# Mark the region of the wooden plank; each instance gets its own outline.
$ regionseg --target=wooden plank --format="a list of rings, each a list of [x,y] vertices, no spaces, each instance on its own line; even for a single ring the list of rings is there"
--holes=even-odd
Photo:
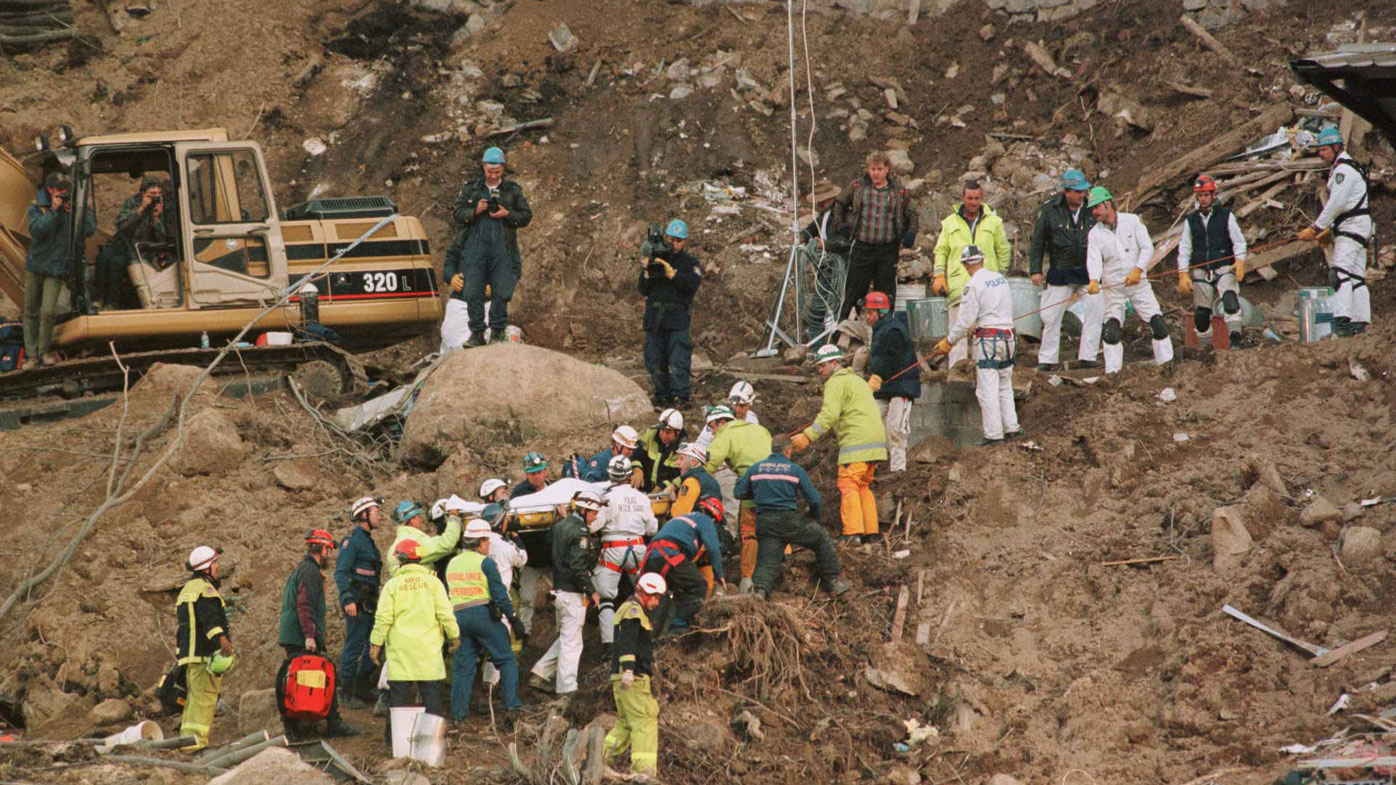
[[[1306,769],[1351,768],[1396,767],[1396,756],[1374,756],[1365,757],[1331,758],[1299,761],[1296,766]]]
[[[1308,242],[1296,241],[1249,256],[1247,262],[1248,271],[1256,271],[1304,254],[1315,249],[1315,244]]]
[[[1108,567],[1157,563],[1179,559],[1180,555],[1170,555],[1135,558],[1122,560],[1101,562],[1100,566]]]
[[[1167,86],[1176,92],[1186,95],[1204,99],[1211,98],[1213,94],[1212,90],[1207,89],[1184,84],[1176,81],[1167,81]]]
[[[1384,641],[1388,634],[1388,630],[1381,630],[1338,647],[1324,654],[1314,658],[1311,662],[1316,667],[1325,668],[1331,666],[1350,654],[1356,653],[1376,645]]]
[[[1184,175],[1198,172],[1225,157],[1261,135],[1271,133],[1278,127],[1290,121],[1293,116],[1293,109],[1287,104],[1281,103],[1270,106],[1258,116],[1226,133],[1205,145],[1171,160],[1167,165],[1145,175],[1131,193],[1142,197]]]
[[[917,625],[916,640],[917,646],[925,646],[929,644],[930,636],[930,630],[931,626],[930,622],[923,622]]]
[[[1268,626],[1227,604],[1223,606],[1223,612],[1245,623],[1307,652],[1316,657],[1330,652],[1327,648],[1308,643],[1293,637],[1282,631]]]
[[[1289,187],[1291,183],[1287,181],[1275,184],[1250,202],[1235,210],[1234,213],[1238,219],[1244,219],[1264,205],[1271,199]],[[1284,177],[1288,178],[1288,173],[1282,173]]]
[[[1239,69],[1245,68],[1240,59],[1192,18],[1184,14],[1179,21],[1188,31],[1202,42],[1204,46],[1216,53],[1233,66]]]
[[[909,587],[903,583],[899,591],[897,603],[894,613],[890,642],[897,643],[902,639],[910,593]]]

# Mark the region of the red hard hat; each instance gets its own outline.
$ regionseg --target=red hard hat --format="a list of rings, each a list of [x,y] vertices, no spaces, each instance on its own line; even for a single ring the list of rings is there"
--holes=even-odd
[[[1193,189],[1195,193],[1200,193],[1207,192],[1216,193],[1218,189],[1215,180],[1206,174],[1197,176],[1193,184]]]
[[[400,562],[419,562],[421,559],[421,543],[414,539],[408,538],[399,542],[395,547],[394,551],[397,557]]]
[[[307,533],[305,540],[306,544],[317,544],[325,546],[332,549],[337,547],[331,535],[328,531],[321,529],[314,529]]]
[[[884,311],[891,310],[891,302],[889,298],[885,293],[874,291],[868,294],[864,299],[863,305],[865,308]]]
[[[723,520],[724,514],[724,509],[723,502],[718,497],[709,497],[699,501],[696,506],[698,510],[706,513],[712,517],[715,521],[719,521]]]

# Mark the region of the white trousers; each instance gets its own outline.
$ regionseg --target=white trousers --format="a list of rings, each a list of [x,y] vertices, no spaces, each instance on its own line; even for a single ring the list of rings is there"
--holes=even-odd
[[[1043,329],[1038,358],[1039,363],[1054,364],[1059,363],[1061,327],[1065,315],[1071,306],[1070,299],[1079,292],[1084,314],[1077,358],[1082,361],[1094,361],[1099,353],[1103,306],[1101,295],[1088,295],[1086,284],[1048,285],[1039,296]]]
[[[1222,315],[1230,332],[1235,333],[1242,331],[1242,319],[1239,304],[1235,314],[1226,313],[1222,299],[1227,292],[1234,292],[1239,299],[1239,288],[1233,272],[1229,270],[1215,279],[1215,285],[1207,279],[1206,271],[1196,270],[1191,272],[1194,280],[1193,299],[1194,308],[1209,308],[1214,315]],[[1210,331],[1210,321],[1208,327],[1202,334]]]
[[[534,616],[539,579],[547,573],[543,570],[527,565],[519,569],[519,579],[517,615],[524,629],[521,633],[525,636],[532,630],[532,620]]]
[[[548,650],[532,667],[531,673],[545,680],[555,679],[556,694],[574,693],[578,687],[578,669],[583,647],[583,627],[586,615],[585,595],[573,592],[555,591],[555,605],[558,627],[558,636]]]
[[[717,471],[712,473],[721,490],[724,510],[725,525],[736,537],[738,512],[739,506],[734,494],[735,484],[739,478],[734,471],[724,466]]]
[[[1148,280],[1128,287],[1121,282],[1103,289],[1104,309],[1103,315],[1104,323],[1114,319],[1123,325],[1125,314],[1125,302],[1131,303],[1140,319],[1148,324],[1153,317],[1162,313]],[[1106,342],[1103,349],[1104,369],[1106,374],[1118,372],[1123,365],[1123,344],[1118,342],[1113,344]],[[1171,336],[1151,341],[1155,363],[1161,365],[1173,360],[1173,348]]]
[[[1371,323],[1370,295],[1369,286],[1353,286],[1360,281],[1348,280],[1348,274],[1366,278],[1367,248],[1348,237],[1335,237],[1332,266],[1339,272],[1333,303],[1335,317],[1345,317],[1356,323]]]
[[[601,642],[609,644],[614,641],[614,621],[616,600],[618,595],[622,572],[610,568],[600,563],[592,573],[593,587],[600,598],[598,618]],[[643,562],[645,547],[641,545],[603,548],[599,561],[620,566],[624,569],[635,569],[633,576],[638,577],[638,571]]]
[[[980,407],[982,424],[985,439],[996,440],[1004,438],[1005,434],[1020,430],[1014,399],[1012,366],[997,368],[980,365],[977,369],[976,384],[976,395]],[[1013,359],[1013,339],[984,339],[974,338],[976,361],[992,362]]]
[[[890,399],[878,399],[877,404],[885,425],[888,439],[890,472],[904,472],[906,468],[908,438],[910,433],[910,418],[913,401],[907,397],[897,396]]]

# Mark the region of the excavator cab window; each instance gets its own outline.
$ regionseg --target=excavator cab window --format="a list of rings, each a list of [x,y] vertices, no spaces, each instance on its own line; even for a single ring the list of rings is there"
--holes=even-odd
[[[254,154],[249,150],[229,150],[213,153],[190,154],[187,161],[191,218],[195,225],[243,224],[267,221],[270,211]],[[195,238],[194,249],[196,261],[239,274],[262,278],[270,275],[269,259],[265,238],[255,235],[241,237]]]
[[[178,215],[177,172],[171,147],[126,145],[93,151],[88,162],[91,202],[97,214],[98,232],[90,245],[88,258],[96,260],[91,281],[91,298],[103,311],[180,307],[184,301],[178,270],[182,255],[180,219]]]

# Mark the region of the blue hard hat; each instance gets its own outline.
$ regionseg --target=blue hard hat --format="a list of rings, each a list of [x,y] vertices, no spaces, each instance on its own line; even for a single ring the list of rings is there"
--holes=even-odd
[[[500,165],[505,164],[505,155],[501,148],[495,147],[491,147],[485,150],[482,159],[482,163],[487,164],[496,164]]]
[[[1090,188],[1090,184],[1086,177],[1079,169],[1071,168],[1064,173],[1061,178],[1061,188],[1066,189],[1080,191],[1088,191]]]
[[[1343,144],[1343,139],[1337,127],[1330,125],[1326,125],[1319,132],[1316,143],[1317,146],[1323,146],[1335,144]]]
[[[420,503],[413,501],[402,501],[395,509],[392,516],[395,521],[400,523],[404,523],[419,515],[423,514],[426,512]]]
[[[485,507],[480,516],[492,526],[497,525],[505,513],[505,507],[498,503],[491,503]]]
[[[665,232],[667,236],[679,239],[688,239],[688,225],[683,221],[679,219],[674,219],[669,222]]]

